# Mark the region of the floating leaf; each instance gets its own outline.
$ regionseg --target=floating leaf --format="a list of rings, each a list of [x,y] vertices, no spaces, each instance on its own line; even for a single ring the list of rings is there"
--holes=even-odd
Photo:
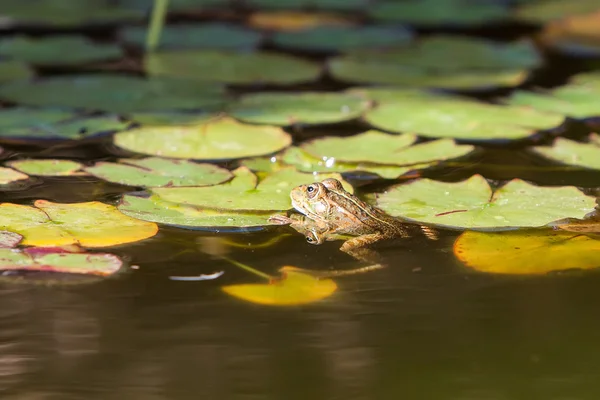
[[[149,76],[161,76],[181,78],[198,81],[213,82],[223,82],[233,84],[296,84],[315,80],[322,73],[319,65],[303,59],[287,55],[272,53],[244,53],[192,50],[187,51],[156,52],[147,55],[145,61],[145,69]]]
[[[540,36],[540,41],[546,46],[552,47],[568,53],[572,55],[593,56],[600,54],[600,6],[595,12],[587,14],[570,16],[548,23]]]
[[[568,2],[560,0],[543,0],[545,1],[525,2],[518,7],[515,13],[518,18],[534,22],[542,23],[571,16],[582,15],[599,11],[600,7],[596,0],[572,0]]]
[[[122,49],[117,45],[96,43],[83,36],[75,35],[59,35],[39,38],[33,38],[26,36],[14,36],[5,38],[0,41],[0,56],[20,60],[39,65],[73,65],[97,61],[101,61],[121,58],[123,55]]]
[[[5,185],[17,181],[22,180],[29,179],[29,176],[20,172],[16,171],[13,169],[4,167],[0,167],[0,185]]]
[[[291,189],[302,184],[307,184],[330,177],[333,177],[342,181],[347,189],[351,191],[351,186],[343,180],[339,174],[324,174],[316,176],[312,174],[301,173],[292,168],[285,168],[274,172],[258,183],[255,175],[245,167],[240,167],[234,171],[235,178],[224,184],[207,187],[179,188],[158,188],[151,190],[163,200],[186,205],[223,210],[265,211],[284,210],[291,208],[290,195]]]
[[[201,112],[163,112],[157,111],[155,112],[138,112],[131,114],[131,121],[132,120],[143,125],[195,125],[205,123],[218,118],[218,116],[213,113]]]
[[[563,138],[556,138],[552,146],[536,146],[529,149],[537,154],[549,159],[565,164],[600,170],[600,142],[598,135],[592,135],[599,141],[587,143],[581,143]]]
[[[92,275],[105,277],[113,274],[119,271],[123,263],[116,255],[105,253],[71,253],[60,250],[40,253],[36,253],[34,249],[17,250],[13,249],[4,249],[0,248],[0,271],[36,271],[66,273]]]
[[[79,244],[86,247],[104,247],[143,240],[156,234],[158,230],[156,224],[137,220],[129,217],[121,213],[113,206],[97,202],[63,204],[50,202],[45,200],[37,200],[33,207],[9,203],[0,203],[0,229],[7,230],[20,234],[24,237],[23,244],[31,246],[61,246],[73,244]]]
[[[412,40],[412,32],[403,27],[395,25],[377,25],[373,26],[356,27],[334,26],[318,26],[313,28],[290,32],[280,32],[276,33],[271,37],[271,41],[276,45],[282,47],[308,51],[323,51],[327,52],[331,51],[340,52],[354,49],[365,48],[379,48],[398,47],[406,44]]]
[[[359,11],[364,9],[370,4],[368,0],[279,0],[275,1],[271,0],[244,0],[244,3],[250,6],[261,9],[282,9],[286,10],[295,9],[318,9],[327,10],[350,11]]]
[[[14,60],[2,60],[0,63],[0,84],[14,80],[26,79],[32,77],[34,73],[33,69],[29,67],[29,65],[20,61]]]
[[[476,26],[497,21],[501,21],[508,18],[508,9],[503,3],[490,0],[473,2],[468,0],[410,0],[400,1],[389,0],[380,1],[369,7],[369,14],[377,20],[401,22],[424,26]]]
[[[146,198],[129,195],[125,195],[118,207],[121,212],[136,219],[185,228],[245,228],[271,225],[268,220],[272,213],[249,213],[237,212],[229,210],[218,210],[204,209],[166,201],[157,196],[153,196]]]
[[[312,28],[320,26],[341,26],[354,25],[354,22],[341,15],[334,14],[296,11],[271,11],[267,12],[256,12],[251,14],[247,23],[252,27],[264,30],[285,31],[294,31]]]
[[[146,79],[132,76],[103,74],[92,75],[58,76],[35,81],[16,81],[0,86],[0,97],[15,102],[30,105],[68,107],[124,113],[143,111],[212,108],[219,108],[225,100],[223,87],[215,84],[192,82],[180,79]]]
[[[396,132],[409,132],[429,137],[449,137],[467,140],[511,140],[527,138],[542,130],[547,130],[558,126],[565,120],[562,116],[538,111],[525,107],[487,104],[462,97],[410,90],[368,89],[362,91],[366,97],[378,102],[378,106],[366,112],[364,119],[376,128]]]
[[[411,146],[416,140],[416,136],[411,134],[392,135],[376,131],[368,131],[360,134],[348,137],[325,137],[306,142],[301,145],[302,149],[317,159],[332,159],[350,163],[355,163],[368,162],[366,163],[406,166],[446,160],[463,156],[473,151],[474,147],[469,145],[457,145],[452,139],[444,139]]]
[[[267,284],[248,284],[228,285],[221,288],[224,292],[230,295],[249,302],[266,305],[286,306],[306,304],[321,300],[332,295],[337,289],[335,282],[330,279],[319,279],[310,275],[307,271],[289,266],[280,269],[282,277]]]
[[[70,160],[50,159],[26,159],[22,160],[18,160],[5,163],[10,167],[30,175],[45,176],[70,176],[77,175],[82,166],[80,163]]]
[[[214,185],[228,180],[233,176],[228,170],[211,164],[203,164],[182,160],[172,160],[154,157],[139,159],[121,159],[119,163],[103,162],[98,162],[93,166],[85,168],[85,171],[99,178],[124,185],[149,187],[176,186],[199,186]]]
[[[186,48],[187,49],[195,48],[214,49],[242,49],[246,50],[256,48],[262,39],[262,34],[258,32],[235,25],[223,23],[205,23],[203,24],[185,24],[169,25],[164,28],[160,36],[159,48],[163,49],[167,48],[176,49]],[[145,46],[147,31],[146,27],[138,26],[131,26],[123,29],[120,34],[121,38],[127,43],[142,48]]]
[[[581,218],[594,210],[596,201],[594,197],[585,195],[574,186],[552,187],[539,187],[515,178],[494,192],[486,180],[481,175],[475,175],[467,180],[455,183],[440,182],[428,179],[424,179],[392,187],[377,198],[377,205],[392,215],[419,222],[457,228],[488,229],[508,229],[514,227],[539,227],[564,218]]]
[[[554,271],[573,269],[588,269],[600,267],[600,241],[584,235],[577,235],[572,233],[556,231],[518,231],[497,233],[468,231],[459,236],[454,245],[454,255],[467,266],[483,272],[506,274],[543,274]]]
[[[223,118],[192,126],[145,126],[124,132],[117,133],[114,137],[114,143],[119,147],[138,153],[175,158],[215,160],[220,159],[233,159],[273,153],[291,144],[291,137],[279,127],[246,125],[227,118]]]
[[[15,247],[22,241],[23,237],[19,234],[13,232],[7,231],[0,231],[0,249],[14,248]]]
[[[303,92],[296,93],[262,92],[263,93],[248,94],[243,96],[228,109],[228,113],[235,118],[248,122],[260,124],[286,125],[303,124],[322,124],[339,122],[358,118],[368,107],[368,102],[356,95],[341,93]]]

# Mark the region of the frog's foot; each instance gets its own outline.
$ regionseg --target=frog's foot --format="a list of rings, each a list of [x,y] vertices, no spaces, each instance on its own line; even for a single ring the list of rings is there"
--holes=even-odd
[[[269,222],[276,225],[287,225],[291,224],[296,221],[294,219],[284,215],[274,215],[268,218],[268,222]]]
[[[353,239],[348,240],[341,246],[340,250],[348,254],[358,260],[370,263],[377,263],[380,259],[379,253],[374,250],[364,247],[386,238],[386,236],[379,233],[377,233],[351,238]]]
[[[427,239],[432,240],[439,240],[439,231],[434,228],[427,226],[422,225],[420,228],[423,234],[425,235]]]

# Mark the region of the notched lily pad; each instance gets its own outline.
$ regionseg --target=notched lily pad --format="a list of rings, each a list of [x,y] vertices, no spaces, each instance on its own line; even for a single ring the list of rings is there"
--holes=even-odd
[[[81,174],[82,164],[71,160],[51,159],[26,159],[22,160],[18,160],[5,163],[10,167],[20,171],[29,175],[46,176],[72,176]]]
[[[590,269],[600,267],[600,241],[587,236],[566,232],[542,230],[534,231],[518,231],[497,233],[468,231],[459,236],[454,245],[454,253],[459,260],[468,266],[482,272],[502,274],[544,274],[555,271],[575,269]]]
[[[357,118],[369,107],[369,103],[359,96],[345,93],[302,92],[296,93],[263,92],[243,96],[228,108],[228,113],[235,118],[248,122],[262,124],[282,125],[309,124],[323,124],[340,122]]]
[[[178,51],[150,53],[146,57],[144,63],[146,72],[151,76],[172,77],[208,82],[222,82],[232,84],[273,84],[284,85],[295,84],[313,81],[321,74],[321,68],[318,64],[296,57],[281,54],[260,52],[246,53],[191,50],[193,51]]]
[[[114,136],[114,143],[121,148],[134,152],[165,157],[204,160],[233,159],[273,153],[287,147],[291,142],[291,136],[278,127],[247,125],[228,118],[210,120],[203,124],[178,126],[143,126],[139,128],[119,133]]]
[[[531,151],[545,158],[565,164],[586,168],[600,170],[600,137],[596,134],[591,134],[589,143],[582,143],[563,138],[556,138],[551,146],[537,146],[530,148]]]
[[[233,175],[226,169],[210,164],[201,164],[184,160],[171,160],[158,157],[150,157],[141,159],[120,159],[119,163],[105,162],[98,162],[93,166],[84,168],[87,173],[108,181],[125,185],[148,187],[160,187],[167,186],[171,187],[186,186],[205,186],[218,184],[229,180]]]
[[[553,187],[542,187],[533,185],[518,179],[513,180],[494,191],[482,176],[476,174],[467,180],[454,183],[441,182],[428,179],[424,179],[392,187],[378,197],[377,205],[390,214],[410,220],[453,228],[486,229],[502,230],[518,227],[540,227],[564,218],[581,218],[594,210],[596,199],[583,193],[573,186]]]

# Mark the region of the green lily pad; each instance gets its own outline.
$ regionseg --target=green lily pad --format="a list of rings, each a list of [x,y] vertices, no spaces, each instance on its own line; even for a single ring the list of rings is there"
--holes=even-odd
[[[17,181],[22,180],[29,179],[29,176],[13,169],[12,168],[0,167],[0,185],[5,185]]]
[[[486,1],[454,0],[408,0],[400,1],[389,0],[377,2],[368,8],[370,16],[377,20],[401,22],[424,26],[477,26],[508,19],[509,15],[508,8],[501,2],[490,0]]]
[[[486,180],[481,175],[475,175],[467,180],[455,183],[440,182],[428,179],[423,179],[402,185],[394,186],[378,197],[377,205],[392,215],[418,222],[456,228],[483,229],[510,229],[516,227],[541,227],[559,219],[570,218],[581,218],[594,210],[596,199],[591,196],[587,196],[573,186],[555,187],[539,187],[515,178],[494,192]]]
[[[256,48],[260,43],[262,39],[262,34],[258,32],[232,24],[220,23],[207,23],[203,24],[187,24],[169,25],[164,28],[160,36],[159,49],[189,49],[193,48],[214,49],[242,49],[247,50]],[[140,48],[144,48],[146,42],[147,28],[141,26],[125,27],[119,34],[124,42],[136,46]]]
[[[268,220],[272,213],[245,213],[228,210],[218,210],[204,209],[166,201],[157,196],[153,196],[146,198],[129,195],[125,195],[117,208],[124,214],[137,219],[185,228],[217,228],[221,227],[238,228],[258,227],[262,226],[271,225]]]
[[[368,131],[363,133],[349,137],[326,137],[313,140],[302,144],[301,148],[317,159],[332,159],[350,163],[359,163],[364,162],[376,164],[383,164],[405,166],[442,161],[463,156],[473,151],[474,147],[470,145],[458,145],[451,139],[443,139],[417,145],[413,145],[416,140],[416,136],[411,134],[392,135],[376,131]]]
[[[294,9],[317,9],[324,10],[347,11],[359,11],[365,9],[369,4],[369,0],[243,0],[243,3],[249,6],[261,9],[281,9],[285,10]]]
[[[72,253],[61,250],[39,252],[34,249],[14,250],[16,249],[4,249],[0,248],[0,271],[36,271],[66,273],[92,275],[105,277],[113,274],[119,271],[123,264],[122,260],[117,255],[106,253]]]
[[[0,231],[0,248],[3,249],[15,248],[22,241],[23,237],[20,235],[16,233],[8,231]]]
[[[209,160],[241,158],[272,153],[280,150],[291,143],[291,137],[279,127],[247,125],[225,118],[191,126],[147,126],[119,133],[114,136],[114,143],[121,148],[139,153],[174,158],[199,159]]]
[[[195,125],[205,123],[218,117],[215,113],[201,112],[163,112],[158,111],[154,112],[144,112],[134,113],[130,115],[130,119],[143,125]]]
[[[218,184],[229,180],[233,175],[226,169],[210,164],[201,164],[184,160],[172,160],[154,157],[139,159],[121,159],[119,163],[103,162],[98,162],[93,166],[85,168],[86,172],[99,178],[124,185],[150,187],[206,186]]]
[[[26,79],[30,78],[34,76],[34,72],[32,68],[27,64],[23,62],[15,60],[2,60],[0,63],[0,84],[11,81],[16,80]]]
[[[6,163],[10,167],[20,171],[29,175],[46,176],[71,176],[79,174],[83,164],[71,160],[49,159],[31,159],[29,160],[19,160]]]
[[[307,92],[291,93],[263,92],[243,96],[228,109],[228,114],[240,120],[253,123],[279,125],[312,124],[319,124],[334,123],[358,118],[369,107],[369,103],[359,96],[345,93]]]
[[[535,153],[551,160],[565,164],[577,166],[585,168],[596,169],[600,170],[600,140],[598,135],[593,135],[594,140],[589,143],[581,143],[563,138],[556,138],[552,146],[536,146],[529,149]]]
[[[115,22],[141,20],[144,16],[143,11],[116,6],[113,1],[107,0],[33,0],[25,2],[18,0],[2,0],[0,7],[0,15],[2,19],[0,26],[9,27],[17,25],[40,25],[68,27],[96,24],[103,24]]]
[[[13,130],[25,129],[33,127],[42,127],[49,124],[53,124],[76,116],[75,112],[57,109],[39,109],[19,107],[15,107],[13,108],[8,108],[0,109],[0,135],[5,135],[5,132]]]
[[[169,0],[168,8],[169,12],[186,12],[203,11],[207,8],[218,7],[229,7],[233,4],[231,0]],[[119,4],[147,12],[151,11],[154,3],[147,0],[120,0]]]
[[[527,2],[521,5],[514,11],[517,18],[533,22],[542,23],[558,19],[562,19],[570,16],[588,14],[600,11],[600,6],[596,0],[572,0],[567,2],[559,0],[546,0],[542,1]]]
[[[505,44],[481,39],[447,36],[432,36],[418,42],[411,46],[389,51],[367,50],[358,50],[330,59],[328,63],[329,72],[336,78],[344,81],[400,85],[410,87],[433,87],[453,89],[475,89],[500,86],[513,86],[522,83],[527,76],[527,70],[535,67],[541,64],[541,57],[531,42],[525,41]]]
[[[394,132],[409,132],[428,137],[448,137],[466,140],[509,140],[522,139],[532,136],[540,131],[555,128],[562,124],[564,117],[550,113],[545,113],[526,107],[488,104],[476,101],[463,97],[408,90],[367,89],[362,91],[364,95],[377,102],[378,106],[366,112],[364,119],[376,128]]]
[[[125,113],[144,111],[187,109],[219,108],[225,100],[223,87],[215,84],[191,82],[187,80],[175,79],[146,79],[132,76],[103,74],[93,75],[58,76],[35,81],[15,81],[0,86],[0,98],[27,105],[67,107]]]
[[[373,26],[357,27],[335,26],[318,26],[313,28],[300,31],[286,32],[277,32],[271,38],[272,43],[280,47],[311,51],[339,52],[362,48],[384,48],[397,47],[405,45],[412,40],[413,35],[411,31],[403,27],[394,25],[377,25]]]
[[[34,202],[34,207],[9,203],[0,203],[0,230],[8,230],[24,236],[22,245],[46,247],[79,244],[86,247],[106,247],[139,241],[155,235],[158,231],[156,224],[137,220],[122,214],[113,206],[97,202],[75,203],[64,204],[51,202],[44,200],[38,200]]]
[[[321,174],[317,176],[313,174],[301,173],[292,168],[287,168],[276,171],[268,176],[257,184],[257,178],[251,171],[244,167],[240,167],[234,171],[235,177],[229,182],[219,185],[207,187],[179,188],[156,188],[151,191],[163,200],[180,204],[222,210],[249,211],[279,211],[291,208],[290,195],[291,189],[302,184],[307,184],[330,177],[341,180],[347,189],[351,190],[351,186],[343,180],[339,174]]]
[[[588,118],[600,116],[600,73],[586,73],[573,76],[568,84],[543,93],[544,92],[515,91],[507,101],[508,104],[529,107],[541,111],[554,113],[575,118]]]
[[[8,37],[0,40],[0,55],[12,59],[25,61],[37,65],[75,65],[90,62],[117,59],[123,57],[123,51],[118,45],[110,44],[96,43],[83,36],[69,35],[60,35],[38,38],[32,38],[25,36],[20,36]]]
[[[223,82],[233,84],[274,84],[285,85],[302,83],[312,81],[318,78],[321,73],[321,68],[318,64],[299,58],[287,55],[272,53],[242,53],[211,51],[192,50],[187,51],[155,52],[147,55],[145,61],[145,69],[149,76],[162,76],[182,78],[191,80],[211,82]]]

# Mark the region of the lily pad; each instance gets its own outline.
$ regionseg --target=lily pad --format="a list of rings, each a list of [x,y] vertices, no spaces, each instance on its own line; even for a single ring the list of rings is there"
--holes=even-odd
[[[596,117],[600,117],[600,73],[586,73],[573,76],[568,84],[546,92],[515,91],[507,101],[508,104],[533,108],[533,109],[545,112],[582,119]]]
[[[306,142],[301,145],[302,149],[317,159],[332,159],[350,163],[367,163],[405,166],[442,161],[463,156],[473,151],[474,146],[468,145],[458,145],[451,139],[445,139],[414,145],[417,138],[411,134],[392,135],[376,131],[369,131],[349,137],[325,137]]]
[[[312,81],[318,78],[321,73],[321,68],[318,64],[299,58],[287,55],[272,53],[243,53],[211,51],[191,50],[187,51],[155,52],[147,55],[145,61],[145,69],[149,76],[173,77],[206,82],[222,82],[232,84],[274,84],[285,85],[302,83]]]
[[[588,143],[581,143],[563,138],[556,138],[552,146],[536,146],[529,149],[539,155],[549,159],[555,161],[565,164],[578,166],[580,167],[600,170],[600,140],[598,135],[593,135],[592,138],[596,138],[596,141],[592,140]]]
[[[454,255],[467,266],[482,272],[502,274],[544,274],[555,271],[574,269],[590,269],[600,267],[600,241],[584,235],[578,235],[573,233],[556,231],[516,231],[499,233],[481,232],[464,232],[456,241],[454,245]]]
[[[127,150],[139,153],[174,158],[199,159],[209,160],[241,158],[272,153],[280,150],[291,143],[291,136],[278,127],[246,125],[227,118],[212,120],[205,123],[191,126],[145,126],[124,132],[117,133],[114,137],[114,143],[118,146]]]
[[[216,113],[200,112],[163,112],[157,111],[155,112],[137,112],[130,115],[130,119],[143,125],[195,125],[208,122],[219,117]]]
[[[359,96],[345,93],[337,93],[303,92],[293,93],[263,92],[243,96],[228,109],[228,113],[235,118],[248,122],[262,124],[282,125],[309,124],[319,124],[334,123],[358,118],[369,106],[368,102]]]
[[[17,250],[13,249],[4,249],[0,248],[0,271],[36,271],[66,273],[91,275],[105,277],[113,274],[117,272],[121,269],[123,263],[119,257],[113,254],[103,253],[72,253],[59,250],[40,253],[32,249]]]
[[[587,196],[573,186],[553,187],[542,187],[533,185],[518,179],[513,180],[494,191],[482,176],[475,175],[467,180],[454,183],[441,182],[428,179],[424,179],[390,188],[377,198],[377,205],[390,214],[413,221],[455,228],[484,229],[511,229],[517,227],[540,227],[562,218],[581,218],[594,210],[596,199],[591,196]]]
[[[96,43],[83,36],[69,35],[58,35],[48,37],[34,38],[23,36],[8,37],[0,40],[0,55],[12,59],[25,61],[37,65],[74,65],[90,62],[117,59],[123,57],[123,51],[118,45],[110,44]]]
[[[35,81],[14,81],[0,86],[0,98],[27,105],[67,107],[125,113],[144,111],[188,109],[219,108],[225,100],[223,87],[215,84],[193,82],[179,79],[147,79],[131,76],[107,74],[92,75],[58,76]]]
[[[299,31],[275,33],[271,38],[272,43],[281,47],[309,51],[340,52],[362,48],[386,48],[397,47],[405,45],[412,40],[413,35],[411,31],[401,26],[393,25],[377,25],[373,26],[357,27],[333,26],[320,26]]]
[[[16,247],[22,240],[24,238],[20,235],[16,233],[8,231],[0,231],[0,249],[5,249],[12,248]]]
[[[121,159],[119,163],[103,162],[98,162],[93,166],[85,168],[86,172],[99,178],[112,182],[132,186],[155,187],[203,186],[219,184],[232,178],[232,174],[226,169],[210,164],[201,164],[184,160],[172,160],[156,157],[151,157],[140,159]]]
[[[20,171],[29,175],[46,176],[71,176],[79,174],[83,164],[70,160],[50,159],[25,159],[23,160],[18,160],[5,163],[10,167]]]
[[[13,169],[12,168],[0,167],[0,185],[5,185],[17,181],[22,180],[29,179],[29,176]]]
[[[570,16],[548,23],[545,27],[539,38],[541,43],[546,46],[551,47],[575,56],[595,56],[600,54],[600,6],[596,11],[588,14]]]
[[[357,11],[365,9],[369,4],[369,0],[275,0],[243,0],[244,4],[261,9],[282,9],[286,10],[293,9],[318,9],[325,10],[348,11]]]
[[[0,63],[0,84],[11,81],[16,80],[27,79],[33,77],[34,73],[33,69],[27,64],[23,62],[15,60],[2,60]]]
[[[333,280],[329,279],[320,279],[311,275],[300,269],[291,266],[287,266],[280,269],[281,274],[281,278],[265,284],[245,284],[229,285],[221,287],[224,292],[230,295],[249,302],[265,305],[282,306],[288,306],[306,304],[321,300],[332,295],[337,290],[337,286]]]
[[[376,128],[394,132],[409,132],[428,137],[448,137],[466,140],[508,140],[523,139],[534,135],[538,132],[558,127],[563,123],[564,117],[555,114],[538,111],[527,107],[487,104],[463,97],[408,90],[367,89],[363,91],[366,96],[377,102],[378,106],[366,112],[364,119]]]
[[[271,225],[268,220],[272,213],[246,213],[227,210],[217,210],[205,209],[166,201],[157,196],[152,196],[147,198],[130,195],[125,195],[117,208],[124,214],[136,219],[184,228],[244,228],[257,227]]]
[[[155,235],[158,230],[156,224],[137,220],[121,213],[113,206],[97,202],[75,203],[63,204],[50,202],[45,200],[36,200],[33,207],[9,203],[0,203],[0,229],[18,233],[24,237],[22,244],[30,246],[61,246],[75,244],[79,244],[86,247],[106,247],[139,241]]]
[[[183,49],[199,48],[208,49],[242,49],[247,50],[256,48],[260,43],[262,39],[262,34],[258,32],[232,24],[220,23],[207,23],[203,24],[185,24],[169,25],[164,28],[160,36],[159,49]],[[124,42],[140,48],[144,48],[146,40],[147,28],[140,26],[125,27],[119,34]]]
[[[291,209],[290,194],[291,188],[303,184],[307,184],[330,177],[340,180],[349,191],[352,187],[341,178],[340,174],[313,174],[301,173],[292,168],[285,168],[274,172],[258,183],[255,175],[245,167],[240,167],[234,171],[235,178],[224,184],[207,187],[179,188],[156,188],[151,191],[163,200],[186,205],[223,210],[250,211],[278,211]]]
[[[508,19],[509,13],[507,6],[500,2],[489,0],[478,1],[462,0],[408,0],[400,1],[389,0],[378,2],[369,7],[369,15],[378,20],[400,22],[423,26],[478,26]]]
[[[354,82],[402,85],[408,87],[433,87],[453,89],[476,89],[500,86],[513,86],[522,83],[527,77],[527,70],[540,65],[542,61],[536,49],[531,42],[525,41],[510,43],[501,43],[480,39],[450,36],[431,36],[412,45],[390,51],[370,50],[357,50],[329,60],[328,64],[329,72],[337,79]]]
[[[259,11],[251,14],[247,22],[249,26],[262,30],[271,31],[295,31],[313,28],[320,26],[354,26],[357,24],[356,20],[351,19],[344,15],[324,12],[295,11],[285,10],[279,11]]]
[[[542,1],[528,2],[521,5],[514,11],[517,18],[533,22],[543,23],[557,19],[561,19],[572,16],[588,14],[593,12],[600,11],[600,7],[597,1],[593,0],[573,0],[566,2],[559,0],[546,0]]]

